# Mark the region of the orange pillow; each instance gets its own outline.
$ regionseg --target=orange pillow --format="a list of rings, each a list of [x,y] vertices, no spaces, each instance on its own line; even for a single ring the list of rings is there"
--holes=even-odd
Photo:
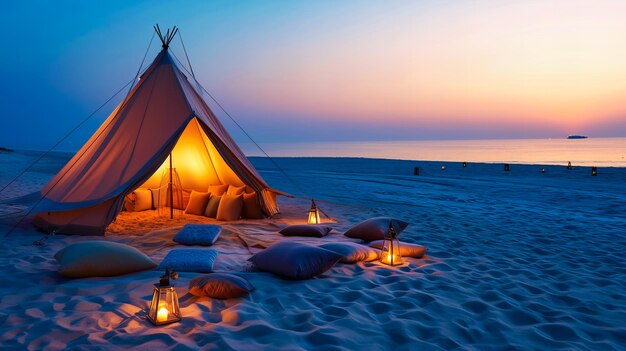
[[[213,194],[216,196],[220,196],[224,194],[228,189],[229,185],[227,184],[221,184],[219,185],[210,185],[208,188],[208,192]]]
[[[252,219],[259,219],[263,218],[263,216],[258,198],[255,192],[247,194],[243,194],[243,204],[242,217]]]
[[[245,185],[238,187],[231,185],[229,185],[226,193],[229,195],[239,195],[244,193],[246,188],[246,186]]]
[[[228,195],[226,194],[222,196],[218,209],[216,219],[219,221],[229,221],[238,220],[241,216],[243,205],[243,195]]]
[[[203,215],[211,194],[207,192],[199,192],[192,190],[190,195],[188,204],[185,210],[185,214]]]

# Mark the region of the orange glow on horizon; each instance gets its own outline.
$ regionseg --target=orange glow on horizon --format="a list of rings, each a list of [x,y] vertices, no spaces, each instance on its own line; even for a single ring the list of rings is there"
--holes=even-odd
[[[621,15],[626,12],[626,3],[579,1],[480,1],[461,4],[432,6],[426,9],[414,4],[414,12],[398,6],[398,12],[390,14],[389,6],[384,7],[385,16],[371,18],[372,27],[356,31],[350,26],[336,27],[333,37],[314,38],[306,42],[296,42],[294,50],[286,52],[261,53],[254,70],[250,69],[234,85],[247,106],[270,105],[273,112],[296,115],[303,110],[323,121],[339,119],[358,122],[386,122],[396,124],[492,124],[510,126],[524,124],[564,131],[573,131],[610,117],[626,113],[623,101],[626,93],[626,24]],[[263,91],[249,81],[263,81]],[[356,12],[354,21],[361,19]]]

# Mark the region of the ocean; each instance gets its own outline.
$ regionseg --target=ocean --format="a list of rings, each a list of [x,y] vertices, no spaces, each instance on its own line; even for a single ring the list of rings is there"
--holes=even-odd
[[[430,140],[396,141],[340,142],[304,142],[282,143],[262,143],[261,145],[271,157],[357,157],[414,160],[502,163],[561,165],[570,162],[574,165],[587,166],[618,167],[626,167],[626,138],[590,138],[586,139],[522,139],[500,140]],[[242,144],[247,156],[263,156],[263,154],[251,144]]]

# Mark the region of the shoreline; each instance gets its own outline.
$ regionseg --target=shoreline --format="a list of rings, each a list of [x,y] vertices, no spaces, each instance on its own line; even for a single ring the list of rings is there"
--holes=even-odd
[[[548,167],[567,167],[567,161],[563,162],[559,161],[552,161],[548,163],[540,163],[542,162],[531,163],[520,161],[478,161],[448,160],[415,159],[357,156],[274,156],[270,155],[271,159],[278,160],[353,160],[388,161],[399,162],[411,162],[419,164],[428,163],[436,163],[442,165],[453,165],[457,164],[462,165],[465,161],[468,166],[473,165],[499,165],[503,166],[504,164],[525,166]],[[572,162],[572,167],[577,168],[589,168],[594,167],[606,169],[626,169],[626,165],[597,165],[590,160],[586,163],[578,163]],[[64,158],[68,160],[77,152],[63,151],[51,151],[41,160],[43,161],[49,158],[62,159]],[[47,151],[34,150],[16,149],[12,151],[0,153],[9,156],[15,154],[21,154],[36,157],[44,154]],[[255,155],[250,156],[246,155],[247,158],[254,162],[254,160],[261,161],[268,157]],[[602,162],[597,163],[602,164]]]

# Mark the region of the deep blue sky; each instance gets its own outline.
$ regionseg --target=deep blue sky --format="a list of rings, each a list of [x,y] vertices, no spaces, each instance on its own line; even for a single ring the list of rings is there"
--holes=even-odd
[[[164,1],[158,3],[128,0],[124,1],[24,1],[4,4],[0,17],[3,39],[0,60],[0,110],[3,126],[0,130],[0,146],[46,149],[134,76],[157,22],[163,27],[179,25],[199,81],[262,143],[281,141],[560,137],[569,133],[584,133],[596,136],[624,136],[626,131],[624,99],[626,95],[626,28],[622,17],[624,5],[613,1],[354,1]],[[113,102],[74,135],[61,149],[77,149],[115,107]],[[148,64],[160,48],[155,41],[147,57]],[[180,43],[176,38],[172,50],[182,58]],[[244,139],[223,120],[238,140]]]

